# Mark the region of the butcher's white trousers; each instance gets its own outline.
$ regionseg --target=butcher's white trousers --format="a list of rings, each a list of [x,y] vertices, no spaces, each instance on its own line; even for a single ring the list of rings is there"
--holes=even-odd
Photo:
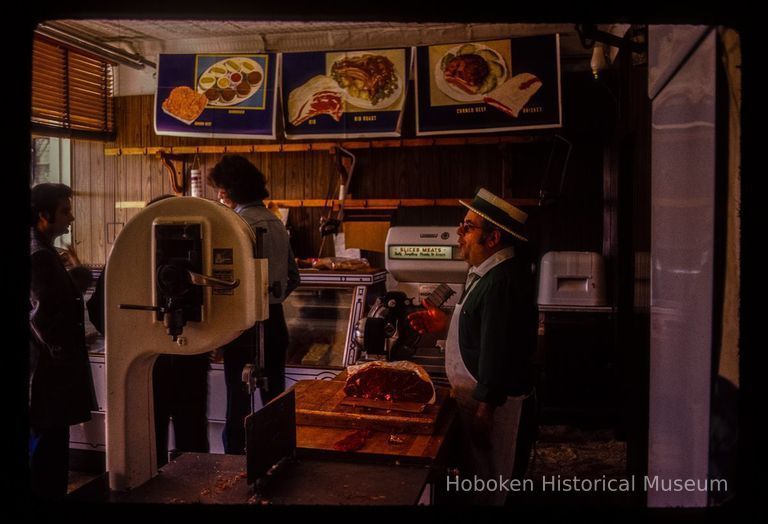
[[[457,402],[462,429],[463,445],[470,449],[476,477],[484,481],[493,480],[491,483],[485,482],[486,489],[474,493],[472,500],[474,504],[491,505],[503,505],[508,492],[500,489],[489,490],[488,487],[500,488],[501,480],[511,479],[514,465],[516,444],[522,405],[527,395],[516,397],[508,397],[506,402],[494,410],[492,432],[490,436],[490,448],[487,444],[477,445],[470,434],[471,423],[477,410],[478,402],[471,396],[477,384],[476,380],[467,369],[461,356],[458,342],[459,320],[462,313],[462,305],[457,303],[452,317],[446,341],[446,373],[452,389],[452,395]]]

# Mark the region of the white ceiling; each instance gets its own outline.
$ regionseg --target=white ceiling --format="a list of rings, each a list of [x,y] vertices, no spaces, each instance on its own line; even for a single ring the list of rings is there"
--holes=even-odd
[[[526,24],[452,23],[428,23],[376,21],[251,21],[132,19],[58,19],[41,23],[58,30],[117,48],[155,63],[159,53],[231,53],[268,51],[277,52],[370,49],[486,40],[556,33],[560,34],[561,66],[564,71],[586,71],[590,69],[591,50],[583,47],[573,24],[530,23]],[[155,68],[134,69],[127,67],[118,67],[116,71],[116,94],[122,96],[154,93],[155,87]],[[597,26],[622,36],[629,25]]]
[[[203,48],[208,52],[273,51],[303,51],[337,49],[373,48],[400,45],[417,45],[557,33],[561,33],[561,55],[567,59],[589,57],[590,51],[582,47],[572,24],[487,24],[360,22],[243,21],[195,20],[86,19],[82,20],[66,19],[46,23],[150,58],[158,53],[195,52]]]

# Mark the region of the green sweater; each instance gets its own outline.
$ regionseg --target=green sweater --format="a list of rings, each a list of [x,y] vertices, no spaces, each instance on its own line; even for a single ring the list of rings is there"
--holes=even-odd
[[[478,383],[473,395],[476,400],[499,406],[505,402],[507,397],[529,393],[533,385],[532,357],[536,346],[536,326],[537,318],[534,288],[534,280],[526,262],[514,256],[495,266],[478,281],[465,300],[459,323],[459,345],[464,364]]]

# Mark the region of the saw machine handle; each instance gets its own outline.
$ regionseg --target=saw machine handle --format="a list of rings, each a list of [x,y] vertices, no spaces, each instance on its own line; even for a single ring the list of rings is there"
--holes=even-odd
[[[188,270],[188,274],[192,284],[199,286],[206,286],[221,289],[234,289],[238,287],[240,283],[240,279],[236,279],[233,281],[228,281],[214,277],[193,272]]]

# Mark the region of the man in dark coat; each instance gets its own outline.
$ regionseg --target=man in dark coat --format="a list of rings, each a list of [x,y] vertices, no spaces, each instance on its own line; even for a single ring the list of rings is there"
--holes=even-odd
[[[91,420],[91,410],[97,409],[84,333],[84,318],[83,297],[64,265],[53,244],[55,238],[68,232],[68,228],[73,221],[71,198],[72,192],[65,184],[45,184],[36,185],[31,192],[31,257],[30,308],[30,379],[29,412],[30,427],[29,456],[31,488],[33,496],[48,500],[62,499],[67,493],[69,458],[69,426]]]

